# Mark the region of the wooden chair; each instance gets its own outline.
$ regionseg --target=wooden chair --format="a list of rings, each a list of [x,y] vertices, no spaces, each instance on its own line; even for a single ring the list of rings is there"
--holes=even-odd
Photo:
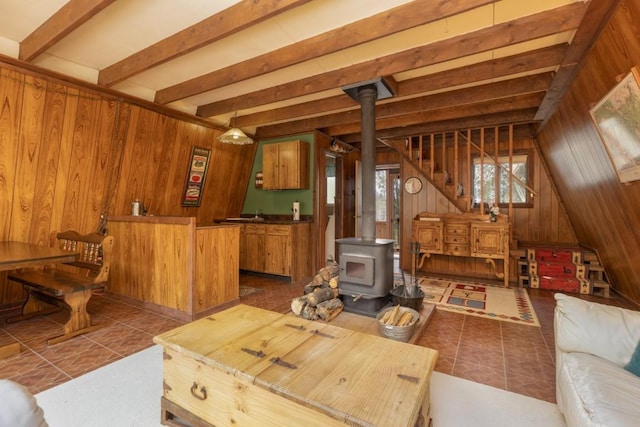
[[[78,254],[76,260],[69,263],[59,264],[40,270],[26,270],[8,275],[8,279],[22,284],[29,296],[23,306],[21,315],[7,319],[7,323],[11,323],[56,311],[61,307],[69,311],[69,318],[64,327],[64,334],[47,340],[47,344],[52,345],[91,331],[98,329],[101,325],[92,325],[89,314],[86,309],[89,300],[95,290],[104,288],[109,276],[111,252],[113,245],[113,237],[96,233],[81,235],[74,231],[52,233],[52,244],[61,248]]]

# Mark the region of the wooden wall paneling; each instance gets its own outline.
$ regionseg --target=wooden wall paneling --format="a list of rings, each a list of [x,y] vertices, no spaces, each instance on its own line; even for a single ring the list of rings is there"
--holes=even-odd
[[[166,139],[164,145],[164,154],[159,164],[159,168],[163,170],[164,177],[156,186],[161,188],[164,187],[164,191],[156,192],[154,199],[149,201],[149,214],[155,214],[161,212],[167,212],[165,207],[181,203],[184,181],[186,174],[186,166],[179,160],[186,149],[181,143],[181,136],[186,130],[189,124],[176,120],[171,124],[170,133],[173,136]]]
[[[84,228],[87,221],[86,216],[90,214],[87,204],[90,185],[91,170],[94,166],[94,157],[96,152],[95,141],[99,119],[100,109],[95,97],[84,92],[80,92],[75,119],[73,126],[73,142],[68,177],[65,188],[65,201],[62,219],[62,230],[76,230],[83,233],[93,230]]]
[[[0,197],[0,233],[0,237],[8,239],[11,231],[13,202],[15,195],[15,171],[18,154],[18,135],[20,123],[20,115],[23,86],[22,81],[24,76],[17,72],[0,67]]]
[[[40,142],[42,131],[42,120],[44,113],[44,99],[46,95],[46,82],[31,76],[26,76],[24,83],[24,89],[22,93],[22,107],[20,113],[20,127],[21,131],[18,137],[18,150],[15,167],[15,177],[12,213],[14,220],[10,235],[10,240],[29,241],[30,231],[32,223],[34,195],[38,177],[39,159],[41,146]]]
[[[48,244],[53,225],[55,201],[56,178],[59,168],[61,141],[63,133],[64,117],[67,96],[66,87],[49,82],[47,86],[44,113],[42,123],[41,141],[39,143],[41,150],[37,178],[38,182],[34,192],[33,203],[34,221],[31,227],[29,241],[44,245]]]
[[[86,212],[84,218],[83,230],[100,232],[101,216],[107,213],[106,208],[108,203],[106,199],[110,193],[111,176],[118,146],[117,135],[117,128],[119,121],[119,101],[112,99],[100,99],[98,103],[100,120],[96,120],[97,124],[96,135],[94,140],[95,151],[92,168],[89,172],[86,203]]]
[[[52,212],[51,217],[51,231],[58,230],[64,231],[69,228],[63,226],[68,181],[70,173],[70,165],[72,161],[75,129],[74,125],[78,107],[80,91],[74,88],[67,88],[65,101],[63,122],[61,132],[59,154],[55,168],[55,188],[53,196]]]
[[[640,4],[635,1],[623,0],[584,61],[572,85],[565,95],[558,109],[539,134],[540,148],[554,177],[568,214],[580,243],[597,249],[614,288],[640,305],[640,271],[637,267],[637,254],[640,250],[640,236],[636,227],[640,220],[640,213],[637,208],[640,203],[640,183],[635,182],[625,185],[619,183],[596,129],[591,120],[588,111],[591,105],[599,100],[616,84],[618,76],[628,73],[631,68],[640,64],[640,30],[636,24],[640,18]]]

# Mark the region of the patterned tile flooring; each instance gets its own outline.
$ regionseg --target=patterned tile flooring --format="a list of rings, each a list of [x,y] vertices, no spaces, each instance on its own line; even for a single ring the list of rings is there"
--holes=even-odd
[[[553,316],[555,301],[551,291],[529,289],[529,294],[541,324],[540,328],[436,310],[419,344],[439,350],[439,357],[436,367],[437,371],[555,403]],[[105,325],[101,329],[53,346],[46,346],[45,339],[60,333],[65,316],[61,313],[38,317],[17,323],[5,324],[4,320],[11,315],[16,314],[16,310],[0,312],[0,345],[15,342],[21,343],[21,354],[0,360],[0,378],[9,378],[22,384],[35,394],[151,346],[153,336],[181,325],[180,321],[123,303],[107,296],[93,296],[88,307],[93,321]],[[280,312],[288,312],[291,299],[302,294],[305,281],[293,283],[286,279],[263,275],[240,273],[240,284],[255,287],[258,291],[240,299],[241,303]],[[586,297],[599,302],[624,305],[620,300]]]

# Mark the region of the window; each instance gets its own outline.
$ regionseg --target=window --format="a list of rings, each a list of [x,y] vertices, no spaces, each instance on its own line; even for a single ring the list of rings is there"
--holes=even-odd
[[[473,168],[472,172],[473,180],[473,195],[474,205],[478,206],[481,201],[490,204],[495,202],[499,205],[507,205],[511,199],[513,205],[524,205],[530,203],[529,192],[526,187],[528,184],[530,173],[529,157],[528,154],[512,155],[512,164],[509,165],[509,156],[502,156],[498,158],[499,165],[496,172],[496,166],[491,158],[487,157],[484,158],[484,165],[481,164],[481,159],[477,157],[473,159]],[[509,194],[510,180],[511,173],[513,176],[511,187],[511,198]],[[496,181],[496,174],[498,171],[498,176]]]
[[[382,222],[387,220],[387,182],[388,170],[384,169],[376,170],[375,180],[376,182],[375,189],[376,189],[375,196],[376,222]]]

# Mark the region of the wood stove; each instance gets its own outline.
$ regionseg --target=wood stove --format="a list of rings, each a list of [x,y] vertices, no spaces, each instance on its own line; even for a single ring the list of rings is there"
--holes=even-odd
[[[339,291],[342,296],[345,311],[352,312],[373,317],[390,302],[389,294],[393,286],[393,253],[394,241],[387,239],[366,240],[361,238],[346,238],[337,240],[338,248],[339,272]]]
[[[343,88],[344,92],[358,102],[361,106],[362,216],[361,237],[338,239],[339,285],[340,293],[343,298],[344,310],[375,317],[378,312],[390,302],[390,292],[393,287],[393,240],[376,238],[375,197],[375,139],[375,106],[376,100],[394,96],[391,88],[383,79],[379,78]]]

